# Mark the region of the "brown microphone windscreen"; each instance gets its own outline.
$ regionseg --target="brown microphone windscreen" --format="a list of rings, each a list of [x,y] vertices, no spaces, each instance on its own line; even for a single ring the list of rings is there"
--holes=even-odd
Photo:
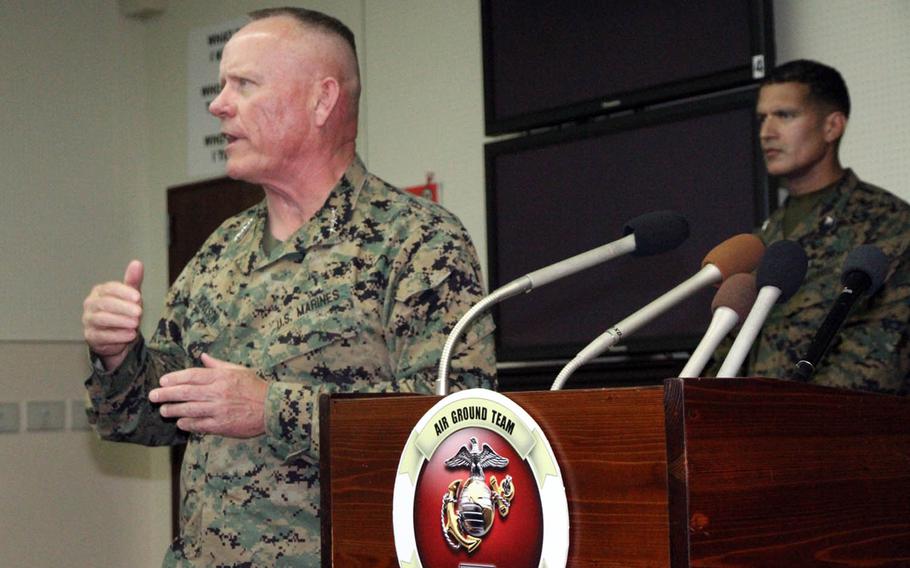
[[[711,305],[711,312],[722,306],[727,307],[735,311],[741,324],[745,320],[753,305],[757,296],[756,279],[752,273],[736,273],[724,281],[715,295]]]
[[[765,247],[761,240],[756,235],[743,233],[736,235],[724,241],[712,249],[705,257],[702,263],[702,267],[708,264],[712,264],[720,270],[724,280],[734,274],[753,272],[758,266],[763,256]]]

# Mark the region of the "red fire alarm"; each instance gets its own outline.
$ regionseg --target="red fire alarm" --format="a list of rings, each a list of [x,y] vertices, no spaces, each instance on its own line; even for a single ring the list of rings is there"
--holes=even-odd
[[[410,193],[437,203],[439,203],[439,185],[434,180],[434,173],[428,171],[425,184],[415,186],[405,187],[404,190]]]

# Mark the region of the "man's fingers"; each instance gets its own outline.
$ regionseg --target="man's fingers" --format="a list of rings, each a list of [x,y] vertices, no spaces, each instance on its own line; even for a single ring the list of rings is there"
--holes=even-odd
[[[92,346],[106,346],[108,350],[122,348],[137,338],[137,331],[134,329],[96,329],[85,330],[84,336],[87,342]]]
[[[138,336],[138,329],[142,310],[139,306],[116,299],[105,298],[92,302],[87,301],[82,320],[84,337],[91,347],[98,353],[110,353],[132,341]]]
[[[195,385],[200,386],[212,384],[218,378],[210,370],[198,368],[190,368],[165,374],[159,380],[160,387],[172,387],[180,385]]]
[[[127,266],[124,277],[124,282],[108,282],[94,286],[84,301],[82,318],[84,338],[93,352],[101,356],[105,368],[110,369],[117,367],[122,363],[128,347],[139,335],[138,330],[143,312],[140,289],[143,276],[142,262],[134,261]]]
[[[134,330],[138,328],[139,324],[139,317],[129,314],[120,314],[104,311],[106,312],[96,312],[85,315],[84,322],[87,326],[103,330],[118,330],[123,329]]]
[[[141,305],[129,298],[124,298],[119,296],[109,295],[98,298],[94,305],[95,312],[107,312],[129,316],[137,319],[141,317],[143,311]]]
[[[187,431],[241,438],[246,438],[259,435],[265,432],[264,405],[268,384],[251,370],[239,366],[239,370],[220,368],[221,366],[238,367],[210,357],[203,357],[207,365],[215,364],[218,368],[195,368],[176,371],[163,375],[159,381],[160,386],[149,393],[149,399],[152,403],[161,404],[159,411],[163,417],[178,418],[178,427]]]
[[[212,393],[202,385],[190,384],[179,384],[175,386],[163,386],[152,390],[149,394],[150,401],[154,403],[184,402],[195,401],[208,401],[213,399]]]
[[[95,305],[104,300],[114,299],[139,306],[141,303],[141,293],[137,290],[120,282],[107,282],[94,287],[84,303],[87,308]]]
[[[123,283],[137,291],[141,291],[141,287],[144,274],[144,268],[143,263],[137,260],[133,260],[128,265],[125,271]]]
[[[174,417],[181,418],[186,417],[197,418],[210,416],[213,407],[209,404],[204,402],[182,402],[178,403],[170,403],[162,405],[159,410],[160,414],[164,417]]]

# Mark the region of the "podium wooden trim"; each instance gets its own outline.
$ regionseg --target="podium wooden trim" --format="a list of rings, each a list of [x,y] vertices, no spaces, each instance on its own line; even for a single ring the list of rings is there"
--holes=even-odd
[[[570,544],[568,567],[810,566],[910,566],[910,400],[771,379],[669,379],[660,387],[504,393],[528,412],[546,433],[562,471],[569,506]],[[331,395],[320,400],[320,428],[322,499],[322,565],[340,567],[397,568],[392,528],[392,496],[399,457],[413,426],[439,397],[406,395]]]

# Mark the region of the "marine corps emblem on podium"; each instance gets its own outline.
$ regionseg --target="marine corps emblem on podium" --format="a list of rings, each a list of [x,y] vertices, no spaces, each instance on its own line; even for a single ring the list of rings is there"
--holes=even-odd
[[[556,568],[565,566],[568,553],[568,508],[560,470],[545,435],[530,415],[507,397],[492,391],[473,389],[446,396],[426,413],[413,429],[400,458],[393,500],[393,527],[399,566],[403,568]]]
[[[505,468],[510,460],[499,455],[486,444],[480,449],[477,438],[471,437],[469,450],[467,446],[462,447],[457,454],[445,462],[447,468],[466,467],[470,469],[470,475],[466,480],[456,479],[449,486],[442,500],[442,526],[445,539],[453,549],[465,548],[469,553],[475,550],[492,527],[495,519],[494,508],[503,518],[508,515],[515,489],[510,475],[505,476],[501,485],[495,476],[490,475],[489,486],[485,482],[483,468]]]

